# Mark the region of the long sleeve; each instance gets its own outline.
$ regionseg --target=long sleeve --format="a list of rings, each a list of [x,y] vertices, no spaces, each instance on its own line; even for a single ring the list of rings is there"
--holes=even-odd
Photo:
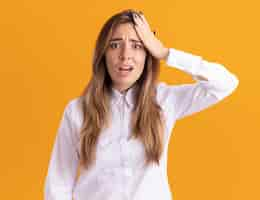
[[[75,128],[71,119],[71,111],[70,107],[71,103],[66,106],[57,132],[53,149],[51,154],[51,158],[49,163],[48,172],[45,180],[44,197],[45,200],[72,200],[72,194],[77,174],[78,160],[77,147],[76,149]]]
[[[187,73],[191,75],[196,82],[187,84],[175,85],[166,85],[166,89],[170,99],[170,104],[174,104],[175,114],[175,118],[176,120],[200,111],[220,101],[231,94],[237,87],[239,82],[238,78],[234,74],[230,72],[221,64],[204,60],[201,56],[196,55],[186,52],[172,48],[170,48],[168,57],[166,59],[166,64],[171,67],[174,67]]]

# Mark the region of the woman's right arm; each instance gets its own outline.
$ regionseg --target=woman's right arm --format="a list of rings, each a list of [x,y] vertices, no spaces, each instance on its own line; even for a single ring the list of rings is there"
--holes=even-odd
[[[78,161],[78,156],[76,148],[75,130],[75,126],[71,120],[72,115],[71,114],[71,106],[72,102],[68,103],[63,112],[63,114],[56,136],[55,141],[52,152],[44,187],[44,200],[72,200],[72,194],[77,175]]]

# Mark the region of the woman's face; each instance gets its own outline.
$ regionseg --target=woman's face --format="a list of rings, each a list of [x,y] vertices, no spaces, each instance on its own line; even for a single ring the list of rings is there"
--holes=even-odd
[[[145,61],[146,55],[146,51],[144,46],[141,40],[134,29],[133,24],[129,23],[119,24],[114,30],[111,38],[109,42],[109,45],[105,53],[105,58],[107,66],[108,72],[111,78],[113,83],[113,87],[121,92],[122,92],[130,87],[138,80],[142,73],[144,68]],[[127,69],[131,68],[131,70]]]

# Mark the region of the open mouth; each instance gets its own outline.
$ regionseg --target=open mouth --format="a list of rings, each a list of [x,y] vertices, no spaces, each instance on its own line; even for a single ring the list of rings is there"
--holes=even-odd
[[[119,67],[119,71],[128,71],[129,72],[133,70],[134,69],[133,66],[121,66],[123,67]]]

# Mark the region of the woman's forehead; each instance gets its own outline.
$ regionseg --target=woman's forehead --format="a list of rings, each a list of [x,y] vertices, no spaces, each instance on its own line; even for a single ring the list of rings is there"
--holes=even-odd
[[[133,26],[133,24],[129,23],[123,23],[125,24],[121,24],[117,25],[113,31],[111,38],[112,40],[115,39],[120,39],[124,40],[128,39],[131,40],[140,41],[140,39]]]

